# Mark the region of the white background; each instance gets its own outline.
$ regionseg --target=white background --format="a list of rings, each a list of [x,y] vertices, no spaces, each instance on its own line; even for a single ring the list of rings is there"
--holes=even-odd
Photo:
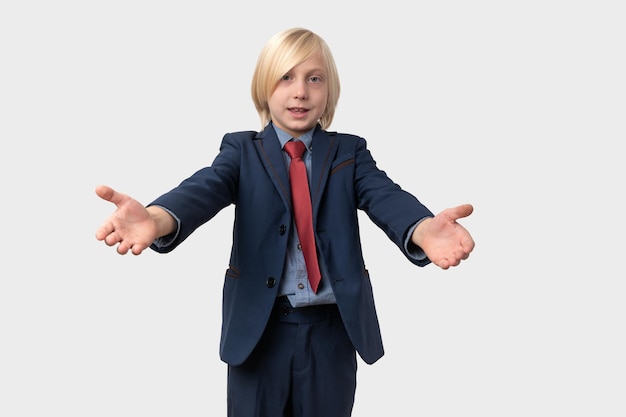
[[[626,103],[625,16],[617,1],[450,1],[318,2],[90,1],[15,1],[0,5],[0,171],[2,227],[0,274],[0,416],[225,416],[226,367],[218,358],[222,279],[228,260],[233,211],[228,207],[169,255],[120,256],[94,237],[95,230],[115,208],[95,196],[94,186],[104,183],[147,203],[214,159],[224,132],[260,128],[249,92],[251,76],[260,48],[274,32],[300,25],[320,33],[333,50],[342,81],[342,93],[332,129],[364,136],[380,167],[434,211],[469,201],[476,212],[462,222],[474,235],[477,246],[470,259],[450,271],[414,267],[364,215],[362,223],[364,251],[373,282],[387,354],[372,367],[360,362],[354,416],[626,416],[626,290],[624,266],[624,151]]]

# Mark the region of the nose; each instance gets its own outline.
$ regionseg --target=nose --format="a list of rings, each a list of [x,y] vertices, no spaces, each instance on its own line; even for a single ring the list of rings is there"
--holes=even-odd
[[[304,81],[299,81],[295,83],[294,84],[294,88],[293,95],[294,93],[294,98],[301,99],[306,99],[307,97],[307,93],[306,82]]]

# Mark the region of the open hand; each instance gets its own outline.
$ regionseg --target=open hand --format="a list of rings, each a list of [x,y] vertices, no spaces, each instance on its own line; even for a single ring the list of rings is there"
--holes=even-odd
[[[432,262],[444,270],[452,266],[457,266],[463,260],[468,258],[475,245],[474,241],[469,233],[457,220],[469,216],[473,211],[473,206],[469,204],[465,204],[456,207],[445,209],[434,217],[425,220],[418,225],[412,236],[412,241],[421,248]]]
[[[96,231],[96,239],[103,241],[109,246],[117,245],[117,252],[120,254],[125,254],[130,250],[134,255],[138,255],[152,243],[157,236],[157,225],[150,213],[141,203],[127,195],[120,193],[105,185],[101,185],[96,188],[95,192],[99,197],[116,205],[117,209]]]

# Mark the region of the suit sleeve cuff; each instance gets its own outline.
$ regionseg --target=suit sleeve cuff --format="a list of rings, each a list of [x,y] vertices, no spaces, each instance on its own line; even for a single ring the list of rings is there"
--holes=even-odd
[[[422,261],[428,258],[422,249],[411,241],[411,238],[413,233],[419,224],[423,221],[429,217],[424,217],[412,225],[408,231],[405,239],[404,246],[406,252],[409,257],[417,261]]]
[[[151,246],[154,250],[161,251],[166,249],[174,243],[179,234],[181,223],[180,219],[171,211],[165,207],[158,205],[154,206],[159,207],[168,212],[175,220],[177,225],[175,231],[167,235],[159,237],[160,238],[155,239]]]

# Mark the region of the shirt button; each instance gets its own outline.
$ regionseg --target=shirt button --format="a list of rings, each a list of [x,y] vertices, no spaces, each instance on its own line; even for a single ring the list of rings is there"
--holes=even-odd
[[[302,250],[302,248],[301,244],[298,244],[297,247],[298,250]]]
[[[300,283],[298,284],[298,288],[302,290],[303,289],[305,288],[304,284]]]

